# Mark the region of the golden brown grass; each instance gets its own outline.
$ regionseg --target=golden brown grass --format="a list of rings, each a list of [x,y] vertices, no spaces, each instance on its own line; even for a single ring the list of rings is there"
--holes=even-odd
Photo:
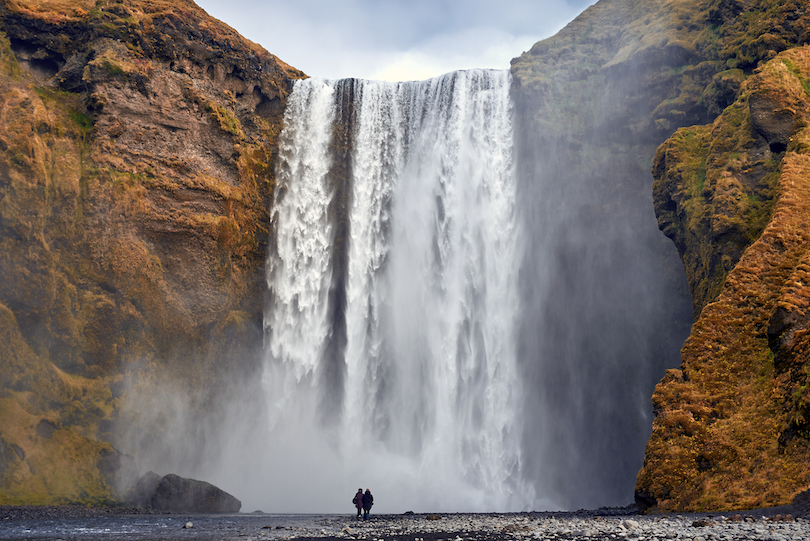
[[[98,92],[89,99],[110,109],[87,109],[87,96],[46,87],[16,61],[8,38],[0,34],[0,167],[2,171],[0,261],[6,283],[0,303],[0,433],[5,449],[19,449],[0,477],[0,503],[101,503],[115,496],[97,468],[100,454],[111,450],[100,425],[121,415],[122,398],[112,396],[108,385],[130,373],[145,396],[176,374],[176,391],[200,398],[200,407],[209,407],[225,365],[215,347],[234,349],[253,324],[259,302],[251,292],[262,271],[269,197],[273,189],[273,164],[280,117],[249,118],[244,126],[245,108],[231,92],[219,90],[201,67],[193,66],[198,85],[181,97],[200,110],[200,122],[232,152],[225,178],[182,157],[111,136],[110,123],[99,129],[99,118],[115,106],[104,93],[105,84],[136,94],[169,64],[165,58],[148,57],[141,40],[160,40],[170,30],[174,46],[201,34],[212,43],[222,45],[233,64],[255,56],[272,68],[261,72],[263,93],[284,100],[290,79],[304,76],[187,1],[11,1],[0,4],[0,15],[33,19],[53,41],[63,54],[92,47],[96,53],[85,72]],[[194,312],[182,290],[188,277],[171,273],[160,249],[184,243],[201,269],[195,279],[207,282],[191,293],[215,299],[205,311]],[[48,439],[37,435],[36,427],[44,418],[58,427]],[[183,355],[170,356],[173,349],[183,349]],[[60,34],[67,27],[80,32]],[[137,415],[123,422],[138,423]]]
[[[208,34],[216,41],[229,43],[239,48],[245,48],[263,59],[269,58],[291,77],[304,77],[303,73],[279,59],[257,44],[245,38],[228,25],[211,17],[191,0],[7,0],[5,4],[8,11],[56,25],[79,22],[96,22],[117,25],[126,25],[136,28],[140,26],[149,30],[155,20],[164,21],[180,20],[187,24],[196,25],[199,30]]]
[[[796,494],[810,487],[810,439],[798,436],[780,444],[780,436],[801,413],[786,398],[807,389],[806,369],[810,360],[799,351],[796,361],[804,365],[805,380],[797,382],[776,374],[766,336],[769,320],[778,304],[807,309],[810,287],[806,282],[810,252],[810,135],[806,122],[791,142],[780,165],[777,186],[778,197],[771,218],[758,239],[744,253],[738,264],[729,272],[718,298],[703,309],[682,351],[682,371],[671,371],[656,388],[653,401],[659,411],[648,446],[644,466],[638,477],[638,487],[657,496],[659,510],[709,511],[753,508],[789,503]],[[808,110],[807,95],[800,80],[810,74],[810,50],[805,48],[788,51],[768,64],[751,82],[751,90],[771,93],[804,118]],[[715,125],[714,135],[722,134],[721,118]],[[734,170],[730,161],[727,170]]]

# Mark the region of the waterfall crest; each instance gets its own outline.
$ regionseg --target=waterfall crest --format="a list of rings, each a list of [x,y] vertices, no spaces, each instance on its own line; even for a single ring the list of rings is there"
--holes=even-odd
[[[538,503],[521,472],[521,389],[516,357],[519,243],[522,237],[517,218],[509,71],[470,70],[420,82],[392,83],[355,80],[297,82],[289,101],[280,146],[277,193],[273,211],[274,231],[266,270],[270,295],[265,311],[266,351],[264,381],[271,425],[270,458],[285,462],[276,478],[286,496],[278,511],[346,510],[349,494],[360,486],[372,488],[380,511],[523,510]],[[296,484],[302,477],[311,480],[305,505],[299,506]]]

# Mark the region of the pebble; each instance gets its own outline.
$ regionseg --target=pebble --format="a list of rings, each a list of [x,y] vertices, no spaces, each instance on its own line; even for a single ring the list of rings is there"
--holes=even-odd
[[[628,530],[634,530],[639,528],[640,526],[639,522],[635,521],[637,520],[628,519],[623,522],[623,526]]]
[[[724,517],[704,517],[705,525],[695,526],[700,518],[648,516],[636,515],[631,518],[613,517],[557,517],[545,514],[519,514],[377,515],[373,520],[357,522],[339,518],[325,519],[316,527],[294,531],[274,531],[274,538],[295,539],[333,538],[373,541],[389,539],[442,539],[446,541],[482,541],[500,539],[535,541],[671,541],[796,541],[810,539],[810,520],[769,520],[764,516],[752,520],[728,519]]]

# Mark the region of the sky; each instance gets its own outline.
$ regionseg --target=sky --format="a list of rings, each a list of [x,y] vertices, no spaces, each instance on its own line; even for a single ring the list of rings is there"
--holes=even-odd
[[[228,24],[245,37],[259,44],[285,62],[313,77],[335,79],[350,77],[392,81],[422,80],[455,70],[475,68],[509,69],[511,59],[530,49],[534,43],[553,35],[596,0],[195,0],[208,14]]]

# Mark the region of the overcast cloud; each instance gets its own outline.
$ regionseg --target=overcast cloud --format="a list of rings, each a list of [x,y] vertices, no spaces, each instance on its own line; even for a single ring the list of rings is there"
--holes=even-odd
[[[511,59],[526,51],[536,42],[554,34],[596,0],[242,0],[195,0],[203,9],[288,63],[311,76],[333,79],[349,77],[395,81],[423,79],[458,69],[479,68],[507,69]]]

